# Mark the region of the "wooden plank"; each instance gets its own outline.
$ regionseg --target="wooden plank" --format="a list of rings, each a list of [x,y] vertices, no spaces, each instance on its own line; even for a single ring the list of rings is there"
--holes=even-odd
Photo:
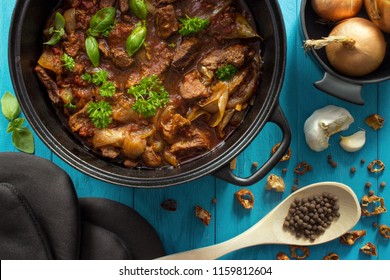
[[[216,215],[215,210],[216,206],[213,202],[215,195],[215,178],[211,176],[207,176],[192,182],[172,187],[156,189],[138,189],[134,190],[134,199],[135,203],[134,208],[152,224],[157,231],[165,247],[166,252],[169,254],[211,245],[215,243],[215,235]],[[200,206],[211,213],[211,223],[207,226],[195,217],[195,206]],[[177,203],[177,211],[169,211],[162,209],[161,204],[165,199],[174,199]]]
[[[378,101],[378,110],[371,113],[377,113],[385,119],[385,124],[378,132],[378,154],[377,158],[381,160],[385,163],[386,167],[390,165],[389,139],[390,135],[390,127],[388,123],[390,119],[390,113],[389,109],[390,105],[390,81],[379,84]],[[389,187],[390,179],[389,171],[385,169],[385,172],[377,175],[376,195],[384,198],[387,205],[388,212],[382,214],[376,218],[378,226],[379,225],[385,224],[390,227],[390,211],[389,213],[390,193]],[[389,239],[384,238],[372,227],[371,231],[375,231],[375,238],[372,242],[377,245],[379,254],[379,259],[384,260],[390,260],[390,248]],[[379,186],[381,182],[386,182],[387,186],[383,188]]]

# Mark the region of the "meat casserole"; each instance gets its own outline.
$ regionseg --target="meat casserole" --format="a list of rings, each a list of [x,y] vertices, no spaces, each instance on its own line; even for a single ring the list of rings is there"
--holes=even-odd
[[[44,32],[43,51],[35,68],[36,74],[45,87],[52,102],[61,114],[67,126],[84,144],[111,161],[120,163],[127,167],[156,168],[179,165],[207,153],[222,143],[242,122],[253,100],[260,79],[262,66],[260,37],[257,33],[249,10],[244,1],[218,0],[116,0],[66,0],[61,3],[48,20]]]

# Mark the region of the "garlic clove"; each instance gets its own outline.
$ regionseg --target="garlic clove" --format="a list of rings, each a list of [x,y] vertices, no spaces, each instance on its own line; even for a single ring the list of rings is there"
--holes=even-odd
[[[343,108],[332,105],[329,105],[325,107],[317,110],[313,112],[311,116],[305,121],[304,128],[304,132],[306,141],[309,147],[313,150],[319,152],[326,149],[329,145],[328,143],[331,136],[336,133],[345,130],[349,128],[350,124],[354,122],[354,118],[352,116],[349,111]]]
[[[366,135],[365,130],[361,130],[349,136],[341,136],[340,145],[345,151],[350,152],[355,152],[359,150],[365,145],[366,139]]]

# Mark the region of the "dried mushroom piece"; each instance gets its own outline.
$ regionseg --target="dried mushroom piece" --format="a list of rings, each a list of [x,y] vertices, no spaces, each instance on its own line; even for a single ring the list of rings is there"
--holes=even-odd
[[[384,122],[384,118],[380,116],[377,114],[373,114],[369,116],[365,119],[366,124],[375,130],[378,130],[383,127]]]
[[[276,259],[279,260],[290,260],[290,259],[285,253],[281,252],[280,252],[276,255]]]
[[[379,230],[380,233],[384,238],[389,239],[390,239],[390,227],[389,227],[386,225],[380,225]]]
[[[290,160],[290,159],[292,155],[292,151],[290,147],[289,146],[287,153],[281,158],[280,162],[282,162]],[[277,144],[272,148],[271,153],[274,154],[276,152],[280,145],[280,143]]]
[[[306,162],[304,161],[298,164],[297,165],[294,169],[294,172],[299,175],[303,175],[304,174],[308,171],[311,171],[312,170],[312,166],[311,166]]]
[[[373,195],[369,196],[365,195],[364,196],[361,201],[362,215],[363,216],[372,216],[381,214],[387,212],[386,208],[385,207],[384,198]],[[381,205],[377,205],[378,201]],[[373,204],[373,207],[370,205]],[[374,208],[373,209],[373,210],[370,209]]]
[[[342,244],[353,245],[355,244],[356,240],[360,238],[361,237],[366,235],[366,230],[355,230],[346,233],[340,237],[340,241]]]
[[[338,260],[340,259],[338,255],[335,253],[330,253],[324,257],[323,260]]]
[[[239,203],[246,209],[252,209],[254,205],[254,197],[253,193],[249,190],[245,189],[241,189],[235,193],[235,195]]]
[[[373,243],[369,242],[362,247],[360,249],[364,254],[373,256],[377,256],[377,251],[376,247]]]
[[[170,211],[176,211],[177,207],[177,202],[175,200],[171,199],[167,199],[165,200],[161,203],[161,207],[165,210]]]
[[[274,189],[277,192],[284,192],[285,190],[285,184],[282,178],[274,174],[270,174],[267,179],[267,183],[265,187],[268,190]]]
[[[230,163],[230,170],[236,170],[237,166],[237,158],[234,158]]]
[[[211,218],[211,214],[206,210],[199,206],[196,206],[195,209],[195,214],[197,218],[198,218],[207,226],[209,225]]]
[[[300,246],[290,245],[291,255],[291,257],[296,259],[301,260],[305,259],[310,256],[310,252],[308,247],[306,246]],[[300,251],[300,253],[296,252],[299,251]]]
[[[373,160],[367,167],[367,169],[372,173],[379,173],[385,170],[385,166],[383,162],[380,160]]]

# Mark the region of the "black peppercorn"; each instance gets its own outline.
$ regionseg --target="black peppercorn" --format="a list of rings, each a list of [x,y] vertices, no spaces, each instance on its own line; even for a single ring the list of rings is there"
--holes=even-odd
[[[298,238],[303,237],[313,241],[328,228],[335,219],[340,216],[339,210],[338,199],[337,197],[327,193],[320,195],[310,196],[306,198],[297,198],[291,203],[288,214],[283,224],[290,231]]]

